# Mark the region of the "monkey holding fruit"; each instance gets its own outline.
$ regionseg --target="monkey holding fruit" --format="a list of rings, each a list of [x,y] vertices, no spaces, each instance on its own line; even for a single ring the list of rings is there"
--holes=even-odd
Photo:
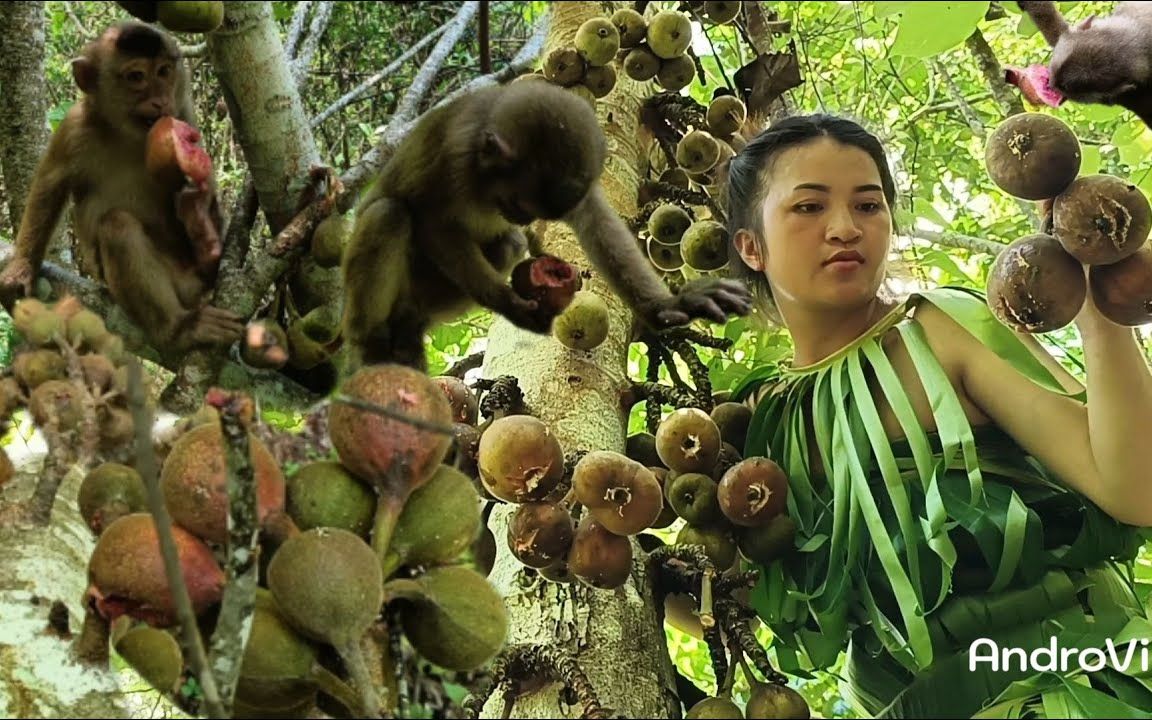
[[[1152,128],[1152,2],[1119,2],[1112,14],[1106,17],[1090,16],[1071,26],[1067,23],[1053,1],[1017,1],[1019,8],[1029,16],[1053,50],[1049,66],[1051,88],[1068,99],[1079,102],[1122,106],[1136,114],[1147,125]]]
[[[393,362],[424,369],[423,333],[433,322],[448,319],[478,304],[500,314],[519,327],[538,333],[548,332],[554,315],[513,290],[507,276],[528,247],[522,227],[538,219],[563,221],[573,229],[592,264],[644,323],[657,331],[703,318],[724,322],[729,314],[745,315],[751,308],[750,292],[738,281],[702,277],[672,294],[642,255],[635,237],[607,201],[599,184],[607,152],[606,141],[591,105],[575,94],[547,83],[518,82],[480,89],[426,114],[406,138],[361,203],[342,265],[345,289],[343,337],[352,347],[352,365]]]
[[[114,301],[146,332],[152,345],[163,352],[181,352],[195,346],[225,345],[241,337],[244,322],[233,313],[207,304],[215,284],[221,250],[222,219],[208,157],[198,146],[188,72],[175,40],[155,27],[131,20],[110,27],[72,62],[72,76],[83,96],[57,127],[36,170],[15,243],[15,254],[0,274],[0,296],[9,312],[17,296],[30,294],[51,237],[68,200],[72,201],[81,266],[105,282]],[[183,173],[164,166],[165,157],[178,164]]]

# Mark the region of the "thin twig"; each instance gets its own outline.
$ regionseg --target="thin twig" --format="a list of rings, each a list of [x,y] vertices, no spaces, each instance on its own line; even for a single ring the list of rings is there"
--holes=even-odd
[[[308,72],[312,63],[312,59],[324,36],[335,8],[335,3],[327,1],[320,3],[309,27],[309,31],[299,49],[298,55],[292,62],[291,71],[298,92],[302,94],[307,86]]]
[[[479,9],[479,1],[470,0],[464,3],[453,20],[451,26],[439,40],[421,67],[404,96],[399,102],[390,125],[408,121],[416,117],[418,113],[418,107],[432,87],[433,82],[452,50],[458,43],[472,19]]]

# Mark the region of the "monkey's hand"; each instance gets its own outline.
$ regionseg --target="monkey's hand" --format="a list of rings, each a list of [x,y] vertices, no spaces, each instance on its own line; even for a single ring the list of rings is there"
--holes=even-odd
[[[527,299],[519,295],[510,287],[506,287],[507,292],[502,293],[499,299],[488,305],[496,312],[518,327],[539,334],[545,334],[550,332],[555,313],[543,308],[537,301]]]
[[[229,311],[211,305],[207,305],[202,307],[192,320],[188,337],[192,345],[228,345],[242,337],[245,333],[245,323],[240,317]]]
[[[32,295],[36,271],[29,259],[19,256],[13,256],[0,273],[0,302],[10,313],[16,301],[22,297],[28,297]]]
[[[729,314],[741,316],[748,314],[752,307],[752,295],[742,282],[728,279],[710,278],[700,278],[684,285],[677,294],[666,300],[652,303],[640,309],[642,319],[651,327],[658,330],[686,324],[697,318],[708,319],[718,323],[726,322]]]
[[[198,185],[187,185],[176,193],[176,208],[177,216],[184,227],[192,244],[197,268],[202,272],[211,273],[215,271],[222,253],[222,243],[218,226],[211,210],[215,199],[213,191],[205,183]]]

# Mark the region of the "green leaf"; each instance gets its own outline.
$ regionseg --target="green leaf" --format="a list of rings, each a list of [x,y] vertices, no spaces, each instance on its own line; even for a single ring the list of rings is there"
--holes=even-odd
[[[1095,174],[1100,172],[1102,161],[1100,150],[1098,146],[1086,145],[1081,146],[1082,161],[1080,171],[1081,175]]]
[[[875,12],[878,18],[900,13],[901,17],[898,32],[891,48],[891,54],[926,58],[942,53],[962,43],[975,29],[988,10],[990,2],[876,2]]]
[[[1152,133],[1140,122],[1135,121],[1119,124],[1112,138],[1112,143],[1117,147],[1121,162],[1133,166],[1141,164],[1152,152]]]
[[[948,227],[951,223],[938,211],[933,203],[926,198],[916,197],[913,202],[913,211],[915,215],[928,220],[944,228]]]

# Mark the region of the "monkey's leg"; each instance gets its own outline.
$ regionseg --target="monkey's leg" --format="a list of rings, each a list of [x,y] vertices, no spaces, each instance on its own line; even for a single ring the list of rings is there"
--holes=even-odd
[[[151,342],[164,345],[161,350],[184,350],[199,344],[228,344],[240,338],[244,329],[243,320],[231,312],[211,306],[196,307],[189,300],[201,286],[193,268],[181,266],[178,260],[166,256],[151,239],[137,219],[129,213],[121,210],[112,210],[99,220],[96,236],[104,277],[113,298],[148,334]]]
[[[384,197],[371,202],[360,211],[352,234],[345,249],[342,264],[345,297],[344,304],[343,333],[351,348],[348,370],[353,370],[361,364],[390,362],[393,354],[390,319],[401,298],[409,297],[412,266],[412,225],[410,215],[400,202]]]
[[[390,322],[392,361],[404,365],[426,372],[428,367],[423,339],[429,325],[428,316],[413,304],[399,306]]]

